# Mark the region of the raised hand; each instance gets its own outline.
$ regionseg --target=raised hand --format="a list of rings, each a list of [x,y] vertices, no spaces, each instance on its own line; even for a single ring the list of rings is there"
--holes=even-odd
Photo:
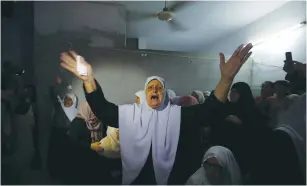
[[[61,58],[60,56],[61,62],[61,67],[71,72],[81,80],[85,83],[93,80],[93,73],[91,65],[86,62],[82,56],[80,62],[87,70],[87,75],[80,75],[77,70],[77,63],[76,59],[78,55],[77,53],[73,51],[70,51],[68,52],[61,53]]]
[[[225,57],[223,53],[221,53],[219,54],[220,58],[220,68],[222,79],[226,79],[232,81],[240,69],[242,65],[246,62],[252,53],[252,52],[249,51],[252,49],[253,45],[250,43],[248,43],[248,44],[244,46],[243,44],[238,47],[230,58],[226,63],[225,61]]]

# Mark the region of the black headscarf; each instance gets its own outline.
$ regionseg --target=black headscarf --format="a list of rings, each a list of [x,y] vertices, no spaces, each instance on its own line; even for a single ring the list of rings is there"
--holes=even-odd
[[[243,109],[246,108],[250,107],[254,107],[255,105],[255,101],[250,87],[247,83],[243,82],[238,82],[232,85],[234,86],[231,87],[231,91],[235,91],[240,95],[239,100],[235,104]]]

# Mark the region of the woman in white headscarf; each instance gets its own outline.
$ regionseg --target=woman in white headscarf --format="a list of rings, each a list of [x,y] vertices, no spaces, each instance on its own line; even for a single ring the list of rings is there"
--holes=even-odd
[[[191,96],[195,97],[197,100],[199,104],[200,104],[204,103],[205,99],[204,95],[201,91],[195,90],[191,93]]]
[[[190,177],[186,184],[189,185],[237,185],[241,184],[241,174],[239,166],[232,152],[228,149],[224,147],[220,146],[213,146],[205,153],[201,167]]]
[[[78,55],[73,51],[61,54],[61,66],[74,74],[84,82],[86,98],[95,115],[103,122],[113,127],[119,128],[120,146],[123,169],[123,184],[184,184],[191,174],[197,170],[201,162],[203,153],[200,147],[200,133],[198,129],[206,121],[224,114],[225,105],[224,103],[227,99],[227,95],[233,80],[243,63],[247,60],[251,53],[252,44],[248,44],[239,46],[226,64],[224,55],[220,52],[220,63],[221,79],[210,99],[203,104],[187,107],[182,107],[170,104],[167,94],[167,88],[164,80],[160,77],[154,76],[147,78],[144,87],[146,98],[146,102],[140,106],[136,104],[124,105],[118,106],[107,101],[103,93],[101,88],[94,78],[92,68],[82,57],[78,65],[83,65],[87,72],[86,76],[80,74],[77,70],[77,61]]]

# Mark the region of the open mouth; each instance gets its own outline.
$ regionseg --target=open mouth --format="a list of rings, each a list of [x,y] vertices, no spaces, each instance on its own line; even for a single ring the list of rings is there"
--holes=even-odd
[[[155,100],[158,101],[159,100],[159,96],[155,95],[153,95],[152,97],[151,95],[151,100]]]

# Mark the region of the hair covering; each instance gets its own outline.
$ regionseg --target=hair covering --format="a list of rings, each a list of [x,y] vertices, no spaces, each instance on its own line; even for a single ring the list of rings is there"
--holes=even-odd
[[[231,91],[236,91],[240,96],[238,101],[237,104],[240,105],[254,106],[255,105],[255,101],[251,91],[250,87],[247,83],[243,82],[238,82],[234,84],[233,84],[231,88]]]
[[[204,162],[209,159],[209,158],[214,157],[216,158],[220,166],[223,167],[223,171],[225,171],[223,175],[223,184],[226,185],[237,185],[241,184],[241,172],[237,162],[232,152],[228,149],[224,147],[220,146],[213,146],[206,152],[204,156],[203,161]],[[206,174],[206,169],[205,169],[202,164],[201,168],[196,171],[189,179],[186,184],[203,185],[213,185],[211,184],[210,184]]]
[[[167,91],[168,96],[170,100],[175,97],[176,97],[176,94],[173,90],[169,89]]]
[[[90,131],[91,132],[91,136],[92,142],[96,142],[100,140],[102,137],[102,131],[100,128],[101,123],[98,119],[94,114],[91,109],[88,103],[89,102],[84,102],[80,105],[79,112],[77,115],[77,117],[84,119],[87,127]]]
[[[119,129],[117,128],[109,127],[108,125],[107,132],[107,136],[100,140],[100,147],[104,148],[102,152],[99,152],[99,154],[104,156],[108,158],[119,158],[120,156],[120,151],[119,134]]]
[[[140,101],[140,105],[143,104],[146,99],[146,98],[144,90],[141,90],[135,93],[135,94],[138,98],[139,96]]]
[[[166,91],[165,81],[161,77],[155,76],[147,78],[144,89],[145,91],[149,82],[153,80],[157,80],[161,82],[163,86],[164,95],[162,105],[155,109],[151,108],[146,101],[140,107],[136,104],[126,105],[119,106],[119,127],[121,154],[123,174],[123,184],[131,184],[138,176],[146,162],[151,148],[152,150],[152,158],[156,181],[159,185],[163,184],[163,185],[167,184],[168,179],[173,166],[177,150],[180,128],[180,123],[181,107],[170,104]]]
[[[298,157],[302,171],[303,175],[306,175],[306,94],[304,94],[294,102],[284,114],[283,116],[284,116],[280,121],[279,119],[278,127],[274,130],[281,130],[287,133],[292,138]]]
[[[203,94],[205,97],[209,97],[211,93],[210,91],[204,91]]]
[[[190,106],[194,105],[199,104],[196,98],[192,96],[177,96],[173,98],[172,101],[173,104],[184,107],[186,106]]]
[[[63,100],[58,96],[57,96],[59,103],[60,101],[61,106],[69,120],[70,120],[71,123],[72,121],[76,116],[77,114],[78,99],[77,96],[73,93],[69,93],[67,94],[66,94]],[[64,104],[64,100],[66,96],[67,97],[71,98],[73,103],[72,104],[70,107],[66,107]]]
[[[194,90],[191,94],[192,97],[194,93],[195,94],[198,96],[194,98],[198,99],[197,100],[199,104],[203,104],[205,100],[204,94],[200,91],[196,90]]]

